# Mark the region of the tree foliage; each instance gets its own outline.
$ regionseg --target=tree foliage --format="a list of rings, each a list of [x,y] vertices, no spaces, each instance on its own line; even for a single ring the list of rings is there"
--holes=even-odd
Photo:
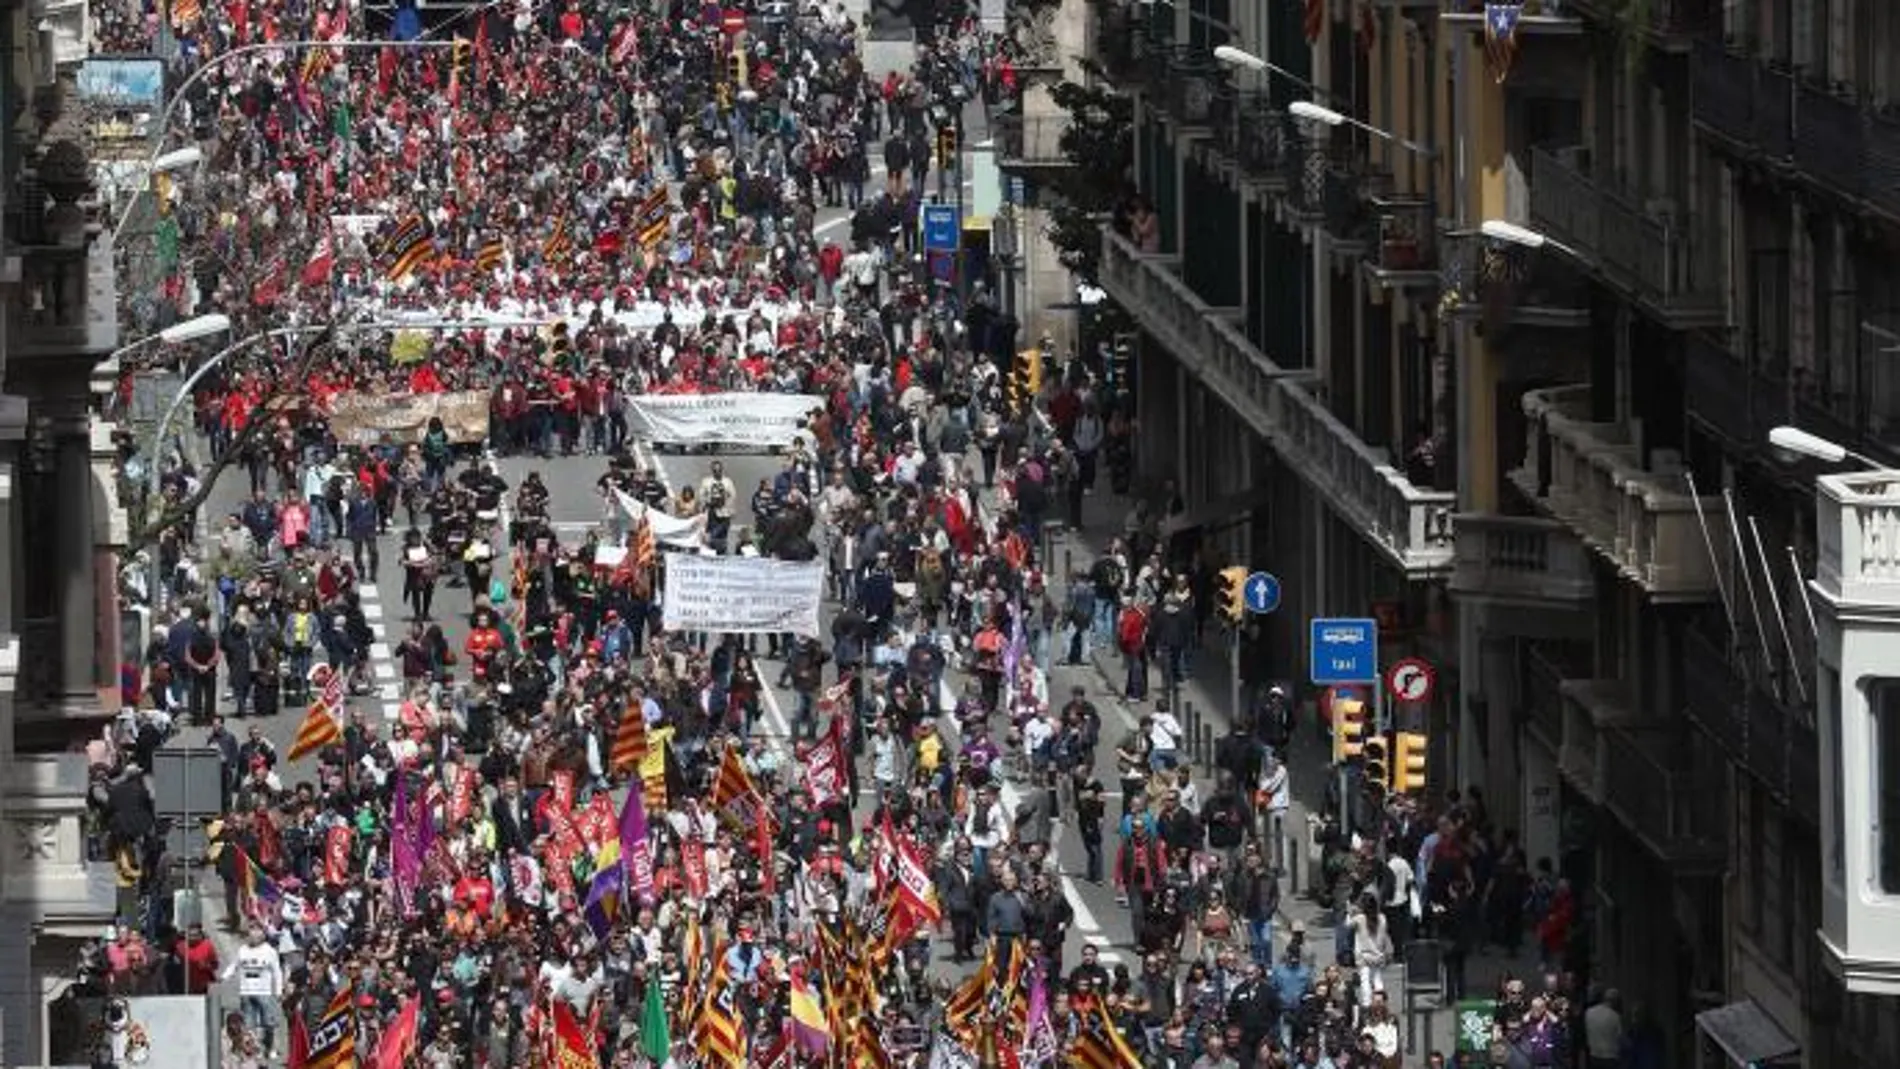
[[[1087,85],[1065,80],[1051,88],[1051,100],[1068,113],[1069,121],[1060,146],[1073,166],[1046,183],[1048,235],[1064,266],[1089,285],[1098,285],[1100,226],[1109,218],[1132,187],[1133,154],[1133,102],[1107,86],[1105,81]]]

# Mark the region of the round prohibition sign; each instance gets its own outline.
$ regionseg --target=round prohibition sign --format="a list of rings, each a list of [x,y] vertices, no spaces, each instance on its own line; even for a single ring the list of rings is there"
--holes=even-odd
[[[1424,702],[1430,699],[1435,688],[1436,674],[1430,663],[1420,658],[1405,658],[1395,663],[1387,670],[1386,681],[1389,692],[1396,700],[1404,702]]]

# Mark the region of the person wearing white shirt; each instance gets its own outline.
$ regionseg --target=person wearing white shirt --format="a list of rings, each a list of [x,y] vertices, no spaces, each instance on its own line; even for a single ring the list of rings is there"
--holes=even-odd
[[[1178,763],[1179,749],[1184,733],[1180,723],[1166,703],[1158,703],[1149,718],[1150,761],[1152,769],[1158,772],[1174,768]]]
[[[222,979],[228,980],[235,976],[238,980],[241,1011],[247,1026],[261,1037],[265,1048],[273,1059],[277,1057],[275,1044],[276,1030],[274,1005],[281,996],[284,982],[284,973],[279,952],[267,941],[262,927],[252,925],[247,932],[246,942],[223,973]]]

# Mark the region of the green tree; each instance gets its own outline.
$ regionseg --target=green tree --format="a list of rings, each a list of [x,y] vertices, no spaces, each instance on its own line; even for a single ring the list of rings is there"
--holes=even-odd
[[[1069,123],[1061,138],[1061,148],[1072,165],[1042,184],[1050,239],[1064,265],[1089,286],[1098,285],[1100,229],[1132,187],[1133,144],[1133,100],[1101,84],[1086,85],[1066,80],[1050,88],[1051,100],[1068,113]]]

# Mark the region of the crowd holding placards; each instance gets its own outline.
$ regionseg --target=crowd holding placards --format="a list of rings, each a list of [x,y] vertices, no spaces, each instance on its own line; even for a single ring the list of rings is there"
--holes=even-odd
[[[913,77],[867,80],[841,13],[757,10],[737,43],[713,6],[502,5],[434,30],[366,26],[367,7],[173,3],[152,13],[101,5],[99,40],[137,52],[165,15],[181,72],[203,68],[177,124],[214,162],[170,194],[156,227],[163,285],[127,311],[158,323],[217,308],[245,335],[267,327],[412,320],[242,354],[197,391],[197,425],[209,455],[248,472],[250,499],[232,514],[166,527],[156,590],[129,568],[125,586],[162,613],[150,655],[125,673],[130,713],[95,757],[97,814],[135,909],[88,981],[123,991],[154,984],[167,955],[124,949],[163,940],[177,991],[233,980],[241,1008],[226,1022],[224,1064],[491,1066],[976,1064],[1331,1066],[1392,1063],[1393,1016],[1372,982],[1313,972],[1301,941],[1276,958],[1272,930],[1280,889],[1270,819],[1286,775],[1249,727],[1208,784],[1180,769],[1180,725],[1164,706],[1106,745],[1092,702],[1048,693],[1048,667],[1112,642],[1127,661],[1127,697],[1144,701],[1150,672],[1181,672],[1198,634],[1200,569],[1169,557],[1150,508],[1086,575],[1046,576],[1037,543],[1046,518],[1078,524],[1084,491],[1129,488],[1135,427],[1096,354],[1055,359],[1040,407],[1007,405],[998,375],[1016,342],[978,286],[965,307],[905,258],[930,161],[928,112],[1015,77],[967,31],[926,52]],[[246,935],[234,962],[165,916],[159,836],[137,794],[154,749],[188,723],[220,750],[226,813],[209,830],[227,918]],[[636,438],[694,444],[719,394],[777,393],[805,410],[776,478],[745,488],[722,473],[676,488],[629,450]],[[1130,907],[1139,964],[1110,968],[1073,937],[1051,827],[1063,813],[1089,855],[1084,880],[1111,881]],[[666,628],[669,578],[711,570],[667,555],[683,550],[790,568],[745,635],[718,626],[718,598],[699,597],[685,627]],[[602,527],[579,543],[555,535],[539,477],[509,487],[486,452],[601,456]],[[403,576],[405,633],[391,638],[403,685],[386,721],[369,697],[371,632],[357,585],[394,568]],[[461,39],[458,49],[281,49],[219,59],[250,43],[415,36]],[[192,498],[203,468],[164,448],[160,508]],[[309,711],[289,753],[242,720]],[[1112,746],[1121,767],[1121,813],[1094,775],[1096,751]],[[835,612],[807,613],[802,562],[815,562]],[[442,586],[466,591],[468,626],[443,630]],[[821,204],[855,209],[836,241],[816,223]],[[774,687],[792,695],[782,738],[766,728]],[[727,82],[734,44],[746,50],[749,89]],[[944,943],[967,977],[931,968]],[[783,412],[742,433],[780,436]]]

